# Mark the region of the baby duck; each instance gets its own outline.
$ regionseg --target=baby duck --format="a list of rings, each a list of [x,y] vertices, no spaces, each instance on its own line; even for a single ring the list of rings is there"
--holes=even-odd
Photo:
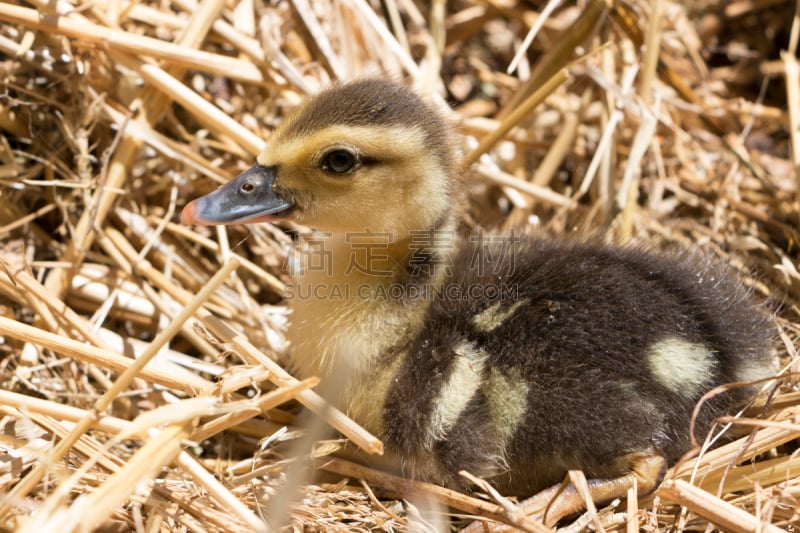
[[[240,224],[288,219],[319,230],[317,265],[309,265],[298,275],[291,299],[290,359],[299,377],[345,380],[330,400],[383,440],[406,477],[462,488],[461,469],[489,479],[506,494],[527,496],[548,487],[538,504],[549,525],[584,505],[575,488],[556,490],[569,470],[580,469],[587,475],[592,496],[598,504],[622,496],[637,481],[641,495],[657,488],[668,466],[689,448],[692,411],[703,394],[722,383],[757,380],[772,375],[771,334],[766,316],[754,307],[748,294],[722,266],[684,254],[654,254],[641,249],[488,234],[458,237],[454,208],[457,192],[451,131],[436,110],[406,88],[388,81],[368,79],[335,86],[312,98],[274,132],[256,165],[214,192],[186,205],[181,222],[199,224]],[[694,426],[698,435],[707,430],[715,417],[744,403],[753,391],[738,387],[705,403]]]

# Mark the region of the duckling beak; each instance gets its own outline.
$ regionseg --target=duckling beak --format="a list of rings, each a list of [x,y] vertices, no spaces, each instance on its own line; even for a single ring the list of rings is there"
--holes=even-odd
[[[292,207],[292,203],[285,200],[277,195],[273,188],[277,167],[255,165],[215,191],[194,200],[185,206],[181,215],[181,224],[213,225],[243,223],[247,224],[279,220]]]

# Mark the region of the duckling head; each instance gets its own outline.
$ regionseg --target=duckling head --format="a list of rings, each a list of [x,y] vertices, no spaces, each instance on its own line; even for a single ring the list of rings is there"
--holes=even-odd
[[[452,188],[451,184],[452,150],[449,128],[437,111],[409,90],[395,83],[374,79],[367,79],[331,87],[311,99],[282,123],[269,140],[267,148],[258,156],[256,165],[219,189],[188,204],[181,215],[182,222],[208,225],[261,222],[286,219],[323,231],[338,232],[386,232],[396,235],[406,235],[412,230],[431,228],[442,222],[452,208]]]

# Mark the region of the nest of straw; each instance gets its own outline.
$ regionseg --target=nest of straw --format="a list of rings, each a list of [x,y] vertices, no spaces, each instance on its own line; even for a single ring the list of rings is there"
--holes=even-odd
[[[463,142],[469,203],[464,223],[502,229],[531,224],[555,234],[593,231],[618,244],[640,239],[661,246],[702,247],[728,261],[776,317],[784,379],[753,411],[724,421],[745,434],[726,446],[696,453],[672,469],[656,494],[589,510],[566,529],[693,530],[716,526],[733,531],[793,529],[798,522],[800,401],[794,374],[800,335],[800,247],[798,17],[790,1],[585,1],[564,5],[506,0],[418,1],[409,0],[153,1],[27,0],[0,3],[0,414],[3,418],[0,514],[3,530],[252,531],[283,524],[296,530],[405,530],[425,513],[391,492],[397,479],[333,456],[343,441],[324,441],[297,416],[302,404],[364,451],[378,452],[382,444],[346,418],[331,416],[314,390],[318,380],[297,381],[281,367],[285,257],[293,242],[292,228],[271,226],[198,231],[175,224],[176,214],[188,200],[215,188],[249,166],[282,116],[327,83],[370,74],[402,79],[439,99]],[[524,521],[516,504],[497,495],[463,494],[420,483],[416,490],[436,513],[539,531],[541,526]],[[329,471],[313,484],[299,466],[310,464]],[[293,442],[315,442],[300,454]]]

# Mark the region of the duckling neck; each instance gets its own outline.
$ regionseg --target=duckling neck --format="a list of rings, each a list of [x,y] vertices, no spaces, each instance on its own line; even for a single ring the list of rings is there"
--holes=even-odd
[[[291,362],[296,373],[304,377],[315,375],[325,378],[333,376],[351,379],[368,372],[373,373],[378,366],[388,364],[386,359],[420,330],[425,310],[445,280],[456,237],[451,219],[425,230],[409,232],[399,238],[391,234],[366,231],[358,233],[336,234],[320,234],[308,239],[308,252],[298,252],[300,275],[296,277],[289,303],[292,312],[287,336],[291,344]]]

